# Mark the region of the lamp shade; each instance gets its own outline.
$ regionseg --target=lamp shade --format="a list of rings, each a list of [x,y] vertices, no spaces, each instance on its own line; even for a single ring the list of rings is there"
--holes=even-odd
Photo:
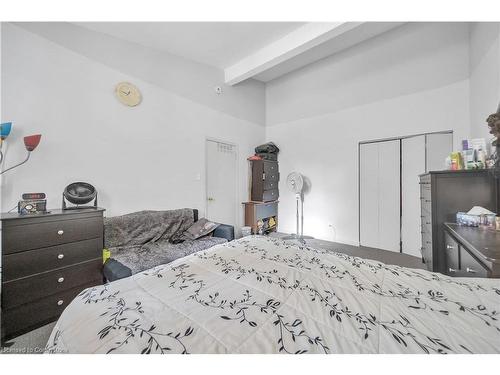
[[[35,134],[37,135],[32,135],[24,137],[24,143],[27,150],[27,151],[31,152],[32,151],[37,147],[39,143],[41,138],[41,134]]]
[[[12,124],[11,122],[8,122],[0,124],[0,136],[1,140],[5,140],[11,132]]]

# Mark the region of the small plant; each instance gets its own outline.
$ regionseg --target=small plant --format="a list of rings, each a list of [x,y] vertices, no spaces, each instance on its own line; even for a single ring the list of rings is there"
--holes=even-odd
[[[500,134],[500,113],[497,112],[490,115],[489,116],[486,120],[489,128],[489,133],[493,135],[495,139],[493,140],[492,144],[495,146],[500,146],[499,142]]]
[[[488,116],[486,120],[489,128],[489,133],[493,135],[494,138],[492,142],[492,146],[495,147],[495,151],[493,154],[491,159],[494,161],[492,172],[496,178],[500,178],[500,104],[496,112]]]

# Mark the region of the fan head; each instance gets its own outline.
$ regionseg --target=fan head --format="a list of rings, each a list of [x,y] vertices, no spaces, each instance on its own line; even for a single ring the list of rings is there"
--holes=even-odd
[[[293,192],[297,194],[302,192],[303,187],[304,183],[303,178],[301,174],[296,172],[291,172],[287,177],[286,183],[289,189]]]
[[[65,198],[70,202],[78,205],[85,204],[91,202],[95,198],[97,193],[95,188],[90,184],[83,182],[74,182],[66,187],[63,193]]]

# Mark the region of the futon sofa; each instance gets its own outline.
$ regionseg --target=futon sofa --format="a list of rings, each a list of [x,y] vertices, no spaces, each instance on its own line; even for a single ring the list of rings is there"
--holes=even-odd
[[[105,218],[104,223],[104,237],[105,247],[111,251],[111,257],[104,264],[103,273],[107,281],[113,281],[127,277],[137,273],[191,254],[234,239],[234,226],[221,224],[209,235],[195,240],[187,239],[182,239],[182,235],[198,220],[198,211],[194,209],[179,209],[164,211],[142,211],[115,217]]]

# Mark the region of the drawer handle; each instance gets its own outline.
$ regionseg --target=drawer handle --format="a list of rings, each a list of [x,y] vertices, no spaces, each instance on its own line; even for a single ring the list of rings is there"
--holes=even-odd
[[[58,230],[57,233],[59,235],[63,235],[64,233],[64,231],[62,230]]]
[[[466,270],[467,273],[477,273],[477,271],[471,268],[467,267]]]
[[[64,277],[60,277],[59,279],[58,277],[58,281],[57,279],[58,283],[60,283],[64,282],[64,279],[65,281]]]
[[[455,249],[455,247],[451,245],[447,244],[446,247],[446,249],[450,250]]]
[[[431,222],[427,222],[424,224],[431,225]]]
[[[453,272],[454,273],[458,271],[455,269],[449,268],[449,270],[448,268],[449,272]]]
[[[64,258],[64,254],[60,254],[56,257],[59,259],[63,259]]]
[[[64,301],[63,300],[59,300],[57,303],[58,307],[59,306],[63,305]]]

